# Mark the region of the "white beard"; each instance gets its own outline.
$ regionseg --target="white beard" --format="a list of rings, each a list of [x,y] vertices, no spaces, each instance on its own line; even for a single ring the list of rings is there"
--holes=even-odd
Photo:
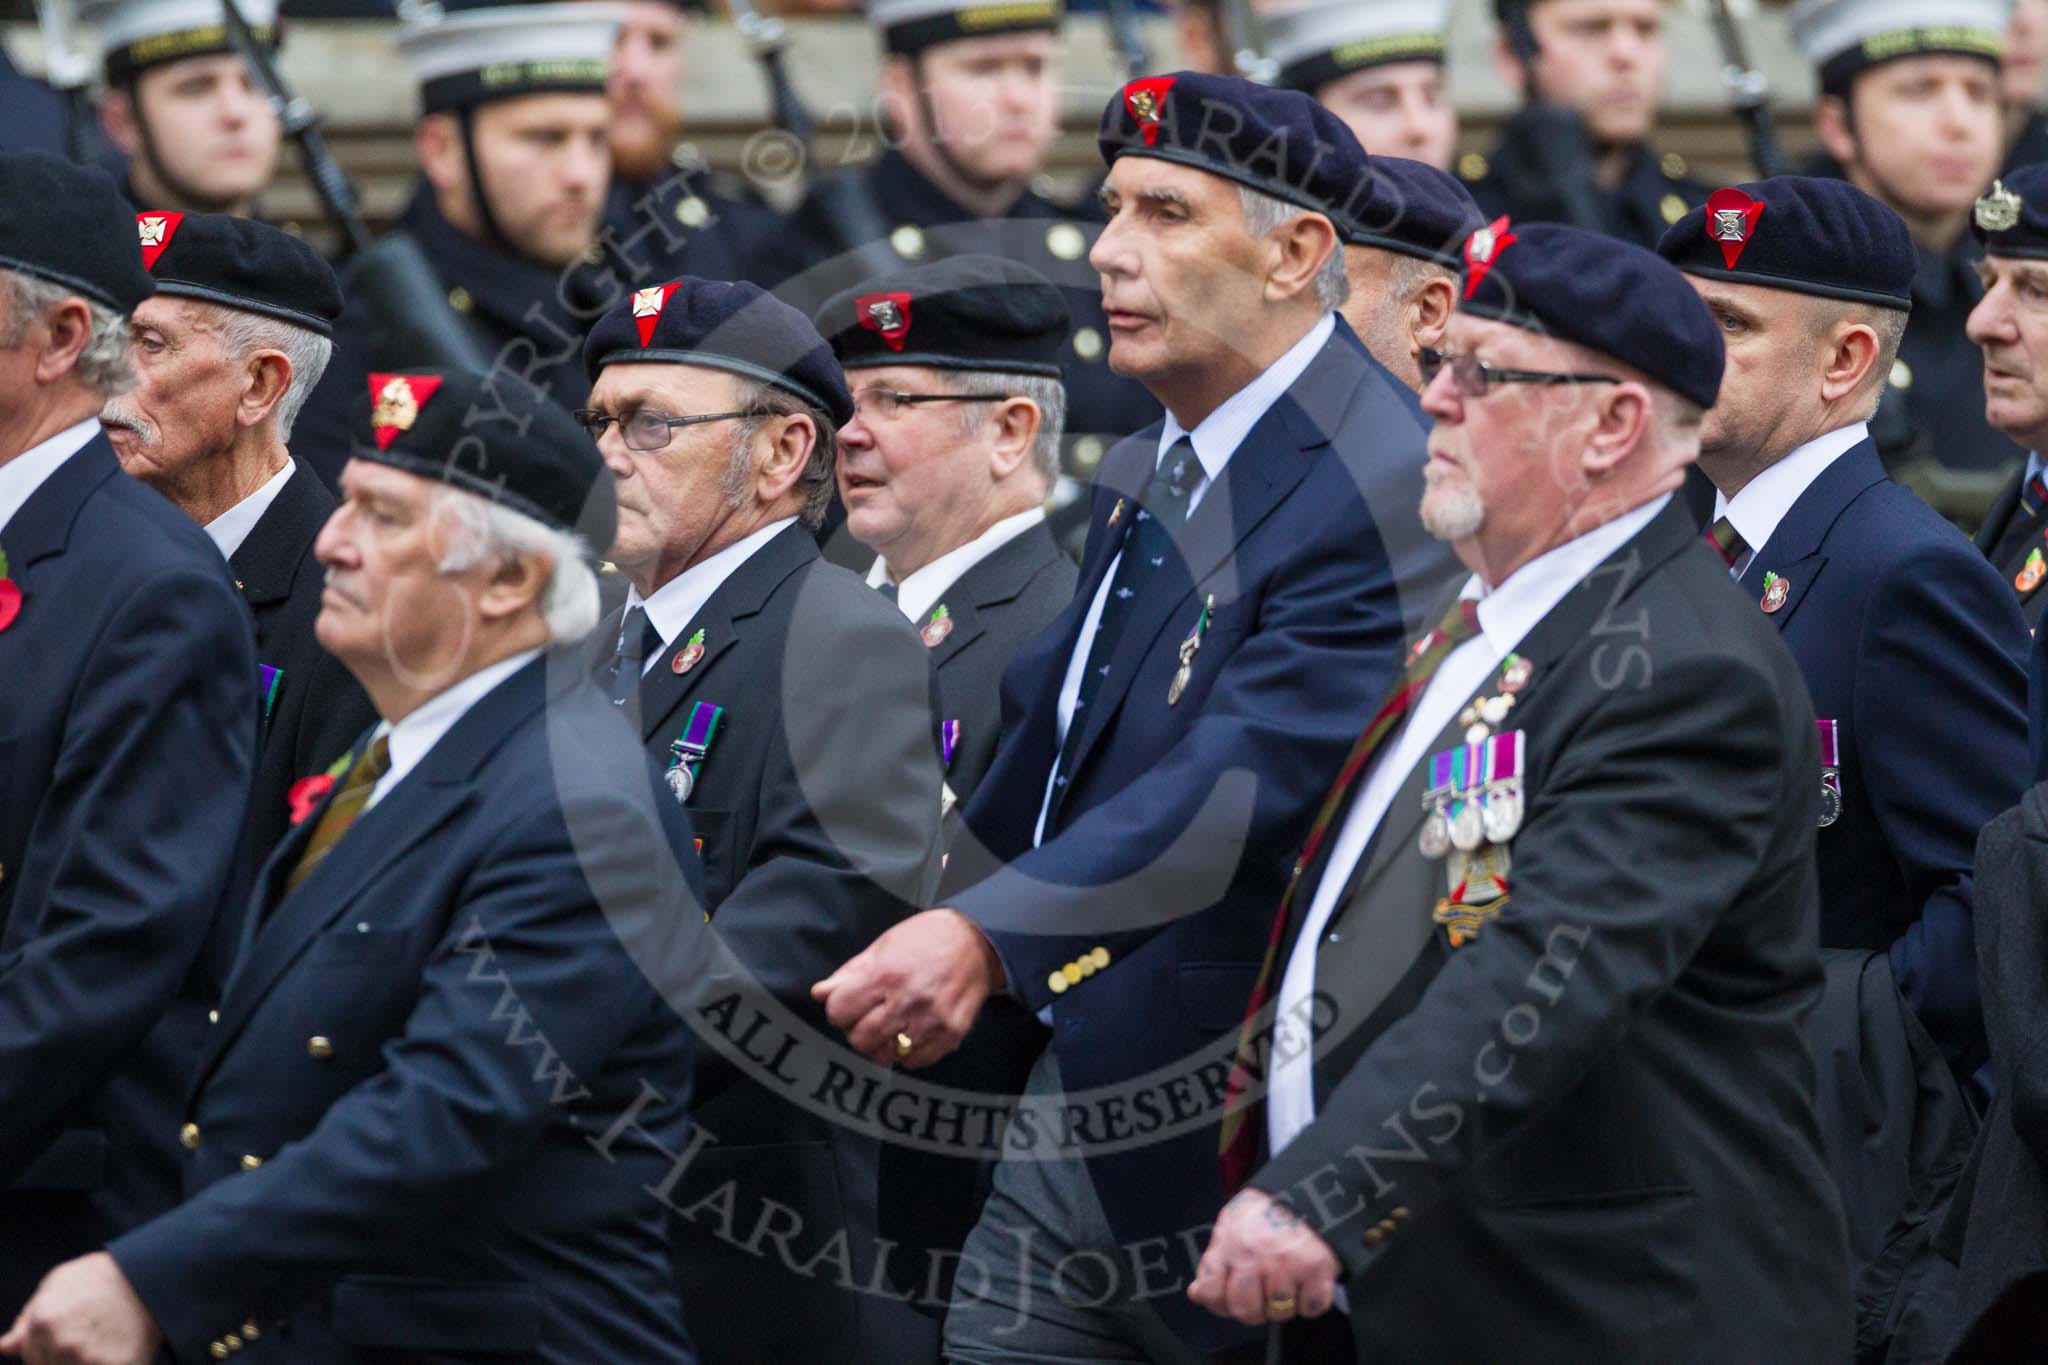
[[[1427,487],[1420,505],[1420,517],[1425,530],[1436,539],[1449,543],[1468,539],[1477,533],[1484,523],[1485,507],[1476,489],[1461,479],[1450,481],[1432,477],[1426,471]]]

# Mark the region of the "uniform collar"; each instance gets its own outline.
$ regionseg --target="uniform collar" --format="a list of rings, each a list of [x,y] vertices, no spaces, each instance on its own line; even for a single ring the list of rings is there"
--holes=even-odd
[[[295,470],[295,461],[288,458],[281,469],[271,476],[256,490],[206,525],[205,530],[219,548],[224,558],[232,559],[264,514],[274,502]]]
[[[544,651],[537,648],[521,652],[480,669],[448,687],[401,718],[396,724],[381,722],[372,735],[388,737],[389,766],[372,791],[371,804],[418,766],[439,742],[473,706]]]
[[[1270,409],[1296,383],[1330,339],[1335,329],[1335,313],[1327,313],[1273,364],[1211,412],[1191,432],[1182,427],[1170,411],[1165,414],[1154,467],[1183,435],[1190,437],[1205,477],[1190,502],[1190,512],[1207,486],[1219,478],[1235,450]]]
[[[911,573],[898,585],[897,606],[910,621],[919,622],[938,604],[948,588],[971,569],[1007,543],[1046,520],[1042,507],[1034,507],[997,521],[979,535]],[[878,588],[890,581],[886,564],[879,555],[866,576],[869,586]]]
[[[101,429],[95,415],[57,433],[0,465],[0,531],[4,531],[15,514],[62,465],[88,443]]]
[[[661,653],[683,633],[726,579],[755,553],[797,522],[793,516],[772,522],[688,568],[643,600],[636,587],[629,591],[626,609],[644,605],[648,618],[662,638],[663,650],[647,650],[644,666],[650,668]]]
[[[1859,421],[1819,436],[1792,451],[1753,478],[1732,500],[1717,492],[1714,519],[1726,516],[1752,552],[1768,544],[1783,519],[1807,488],[1841,456],[1868,438],[1868,424]]]
[[[1477,600],[1478,625],[1489,647],[1501,657],[1518,647],[1531,630],[1576,586],[1611,555],[1640,533],[1672,499],[1667,493],[1550,550],[1521,566],[1501,584],[1488,590],[1477,574],[1471,575],[1459,596]]]

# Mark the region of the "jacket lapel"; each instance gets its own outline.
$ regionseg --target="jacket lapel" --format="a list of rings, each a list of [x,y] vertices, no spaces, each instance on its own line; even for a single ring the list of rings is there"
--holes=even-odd
[[[65,551],[71,527],[83,505],[101,485],[120,472],[112,447],[103,434],[97,434],[53,472],[2,529],[6,533],[0,544],[8,554],[10,575],[22,581],[25,611],[33,609],[28,600],[35,585],[25,570],[39,560]]]
[[[966,570],[942,595],[939,605],[945,606],[953,625],[944,639],[930,651],[934,667],[942,666],[986,630],[982,610],[1011,602],[1022,592],[1035,573],[1060,553],[1045,523],[1039,522],[1005,543],[986,558]],[[930,614],[919,626],[929,626]]]
[[[1833,461],[1795,500],[1766,544],[1761,547],[1741,576],[1741,585],[1762,603],[1766,574],[1775,573],[1787,583],[1785,600],[1772,614],[1781,633],[1827,562],[1821,549],[1830,530],[1845,508],[1866,489],[1887,479],[1873,443],[1866,438]]]
[[[301,463],[229,560],[230,569],[251,608],[272,605],[288,598],[298,574],[308,562],[306,552],[333,510],[333,500],[310,470]]]

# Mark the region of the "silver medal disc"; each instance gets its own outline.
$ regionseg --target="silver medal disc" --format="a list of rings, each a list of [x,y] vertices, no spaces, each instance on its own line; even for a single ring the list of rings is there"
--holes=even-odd
[[[1523,803],[1519,789],[1510,787],[1490,794],[1484,805],[1483,820],[1486,838],[1490,843],[1505,844],[1511,841],[1520,828],[1523,816]]]
[[[678,764],[667,769],[665,775],[667,785],[679,803],[687,803],[692,793],[694,785],[694,775],[687,765]]]
[[[1483,820],[1478,802],[1467,798],[1452,817],[1450,823],[1450,836],[1453,846],[1463,852],[1471,852],[1479,848],[1485,839]]]
[[[1839,817],[1842,803],[1839,774],[1832,769],[1823,771],[1821,786],[1821,807],[1817,825],[1824,828],[1832,825]]]
[[[1449,822],[1441,809],[1434,809],[1427,816],[1421,829],[1418,841],[1419,852],[1427,859],[1439,859],[1449,852],[1451,845]]]

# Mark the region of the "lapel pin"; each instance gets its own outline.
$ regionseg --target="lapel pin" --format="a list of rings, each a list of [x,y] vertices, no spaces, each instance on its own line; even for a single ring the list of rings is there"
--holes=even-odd
[[[937,647],[947,639],[954,627],[954,622],[946,605],[942,603],[937,606],[930,618],[920,631],[920,637],[924,645],[929,649]]]
[[[690,636],[683,648],[678,651],[672,660],[671,666],[674,673],[680,675],[686,673],[700,661],[705,651],[704,640],[705,630],[701,628]]]
[[[1126,500],[1120,497],[1114,505],[1106,521],[1106,529],[1113,529],[1120,524],[1126,505]]]
[[[1532,672],[1532,666],[1528,658],[1510,652],[1505,661],[1499,684],[1500,690],[1503,694],[1512,695],[1517,693],[1529,683]]]
[[[2014,586],[2020,593],[2029,593],[2039,586],[2043,579],[2044,575],[2048,575],[2048,561],[2044,561],[2043,550],[2038,546],[2032,549],[2014,579]]]
[[[1781,609],[1787,598],[1790,586],[1787,579],[1775,572],[1766,572],[1760,605],[1765,614],[1774,613]]]
[[[4,550],[0,550],[0,633],[9,628],[19,614],[23,600],[23,594],[18,583],[9,577],[8,563]]]

